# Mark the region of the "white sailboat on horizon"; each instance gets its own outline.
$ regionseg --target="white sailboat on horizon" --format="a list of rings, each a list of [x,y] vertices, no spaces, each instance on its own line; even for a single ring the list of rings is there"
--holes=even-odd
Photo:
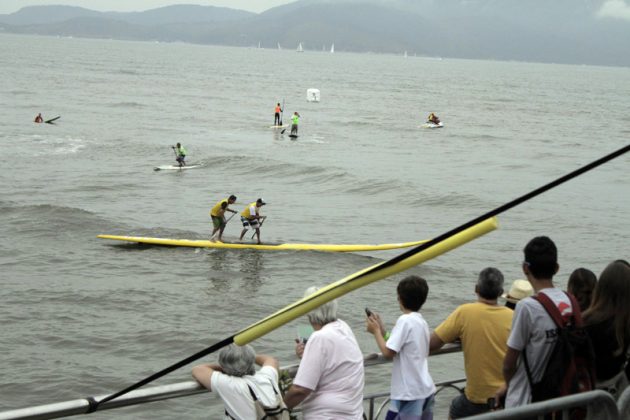
[[[278,41],[277,46],[278,50],[282,50],[280,43]]]
[[[334,43],[332,43],[330,51],[330,53],[334,53]]]
[[[301,42],[300,42],[297,48],[297,52],[304,52],[304,50]]]

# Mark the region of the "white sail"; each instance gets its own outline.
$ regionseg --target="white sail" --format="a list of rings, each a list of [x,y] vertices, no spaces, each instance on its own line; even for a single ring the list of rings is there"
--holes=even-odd
[[[303,47],[301,42],[300,42],[297,48],[297,52],[304,52]]]
[[[404,52],[404,58],[407,58],[408,56],[406,49]]]
[[[279,42],[277,44],[278,50],[281,50],[282,49]]]
[[[258,49],[262,48],[261,47],[261,43],[259,40],[258,45]]]
[[[330,53],[334,53],[334,43],[332,43],[330,51]]]

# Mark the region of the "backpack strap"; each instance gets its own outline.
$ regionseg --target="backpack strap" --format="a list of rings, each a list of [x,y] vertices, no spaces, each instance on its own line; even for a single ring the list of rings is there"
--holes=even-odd
[[[283,412],[286,411],[290,413],[290,411],[283,403],[282,397],[276,389],[276,386],[273,381],[270,380],[270,382],[276,398],[279,398],[279,402],[278,406],[274,407],[267,407],[262,404],[259,400],[249,383],[247,385],[251,395],[254,401],[254,404],[258,404],[262,408],[265,414],[260,420],[265,420],[271,416],[275,416],[279,415]]]
[[[247,384],[250,394],[252,397],[254,401],[254,402],[258,401],[258,398],[253,390],[249,384]]]
[[[539,302],[547,312],[558,328],[562,328],[566,326],[567,322],[562,317],[562,315],[559,310],[550,297],[543,292],[540,292],[536,295],[532,297]],[[571,303],[571,307],[572,311],[571,318],[574,326],[579,327],[583,326],[580,307],[573,295],[565,292],[565,294],[569,299]]]

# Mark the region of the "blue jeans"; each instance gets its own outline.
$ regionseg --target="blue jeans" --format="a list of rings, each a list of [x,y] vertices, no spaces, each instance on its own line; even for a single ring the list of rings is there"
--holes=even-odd
[[[432,420],[433,416],[434,396],[432,395],[424,399],[409,401],[395,400],[391,400],[390,408],[387,413],[385,420]]]

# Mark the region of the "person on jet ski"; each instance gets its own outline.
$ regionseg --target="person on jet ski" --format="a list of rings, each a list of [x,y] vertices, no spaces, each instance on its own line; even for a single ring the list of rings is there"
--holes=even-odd
[[[428,118],[428,122],[438,125],[440,122],[440,120],[433,112],[429,114]]]

